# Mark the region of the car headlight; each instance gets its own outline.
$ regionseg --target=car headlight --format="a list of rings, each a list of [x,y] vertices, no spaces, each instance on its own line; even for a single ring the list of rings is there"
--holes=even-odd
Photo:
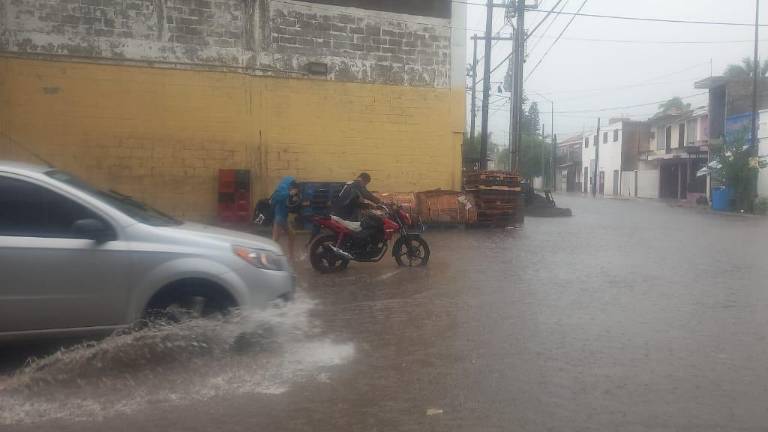
[[[279,271],[284,271],[288,269],[288,263],[285,257],[277,254],[271,251],[240,246],[233,246],[233,253],[250,264],[256,267],[268,270]]]

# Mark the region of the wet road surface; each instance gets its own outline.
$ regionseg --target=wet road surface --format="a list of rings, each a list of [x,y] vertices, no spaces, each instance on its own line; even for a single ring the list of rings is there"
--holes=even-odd
[[[593,200],[579,197],[557,197],[560,205],[571,207],[575,216],[565,219],[528,219],[521,230],[438,230],[425,233],[434,254],[428,268],[398,269],[390,257],[378,264],[352,264],[345,274],[315,277],[305,261],[299,268],[303,299],[266,320],[278,328],[275,346],[234,355],[227,346],[233,329],[226,326],[185,328],[173,334],[140,335],[78,350],[0,382],[0,430],[113,431],[257,431],[756,431],[768,428],[768,221],[764,218],[718,215],[652,201]]]

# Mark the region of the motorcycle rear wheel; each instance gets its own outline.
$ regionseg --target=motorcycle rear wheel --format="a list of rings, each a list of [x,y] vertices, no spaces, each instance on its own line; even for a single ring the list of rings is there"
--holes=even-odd
[[[422,237],[412,236],[401,236],[395,243],[393,247],[393,254],[396,261],[399,266],[426,266],[429,260],[431,252],[427,243]]]
[[[324,274],[340,272],[346,269],[349,264],[349,260],[338,256],[328,245],[336,245],[337,237],[334,233],[320,236],[314,240],[310,246],[310,261],[314,269],[319,272]]]

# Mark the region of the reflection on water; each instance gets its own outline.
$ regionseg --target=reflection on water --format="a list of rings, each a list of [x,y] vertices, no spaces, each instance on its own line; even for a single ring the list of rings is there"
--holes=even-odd
[[[114,335],[102,341],[83,344],[34,361],[0,384],[0,424],[30,423],[53,419],[85,420],[102,418],[152,405],[180,403],[226,395],[252,393],[283,393],[296,381],[309,379],[330,380],[325,368],[347,362],[355,352],[350,343],[339,343],[320,335],[309,315],[314,303],[301,295],[298,300],[284,307],[253,314],[236,314],[230,318],[215,320],[191,320],[175,326],[154,325],[140,330]]]

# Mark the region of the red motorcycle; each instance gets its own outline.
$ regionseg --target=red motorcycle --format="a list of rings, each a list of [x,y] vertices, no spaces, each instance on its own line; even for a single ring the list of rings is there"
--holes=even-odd
[[[360,222],[352,222],[333,216],[317,216],[313,218],[314,228],[312,237],[309,242],[309,256],[313,268],[322,273],[330,273],[342,271],[348,267],[350,261],[365,262],[378,262],[385,256],[390,240],[397,236],[391,253],[399,266],[422,266],[427,264],[430,256],[429,246],[420,233],[410,232],[406,228],[412,224],[410,216],[397,205],[380,205],[381,216],[372,212],[366,213]]]

